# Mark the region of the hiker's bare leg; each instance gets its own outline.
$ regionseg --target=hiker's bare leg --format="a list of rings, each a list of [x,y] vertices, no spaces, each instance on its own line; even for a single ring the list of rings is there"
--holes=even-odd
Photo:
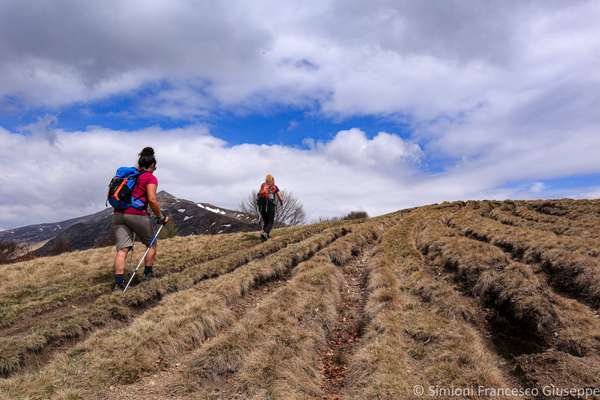
[[[115,274],[120,275],[124,274],[125,270],[126,261],[129,250],[127,249],[120,249],[119,251],[118,249],[115,257],[114,264]]]
[[[156,258],[156,243],[155,246],[149,249],[144,261],[144,265],[147,266],[153,266]]]

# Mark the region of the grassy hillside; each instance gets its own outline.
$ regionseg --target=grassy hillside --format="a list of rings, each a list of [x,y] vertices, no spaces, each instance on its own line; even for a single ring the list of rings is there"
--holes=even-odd
[[[543,390],[546,384],[566,388],[600,387],[600,201],[564,201],[544,202],[458,202],[408,210],[368,220],[346,221],[277,230],[272,241],[261,243],[255,233],[177,238],[161,241],[156,280],[136,284],[126,295],[109,293],[113,248],[105,248],[71,253],[0,267],[0,399],[228,399],[233,398],[274,399],[412,399],[418,384],[429,398],[433,389],[477,387]],[[143,249],[138,247],[133,258],[139,258]],[[436,398],[449,398],[440,391]]]

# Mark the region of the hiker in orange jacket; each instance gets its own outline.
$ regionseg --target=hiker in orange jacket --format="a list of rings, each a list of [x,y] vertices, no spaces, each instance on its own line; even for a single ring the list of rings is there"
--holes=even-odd
[[[281,206],[283,203],[283,197],[279,189],[275,184],[275,178],[270,174],[266,176],[265,182],[261,184],[257,200],[257,204],[262,220],[262,227],[261,240],[265,241],[270,238],[270,233],[274,225],[275,216],[278,201]]]

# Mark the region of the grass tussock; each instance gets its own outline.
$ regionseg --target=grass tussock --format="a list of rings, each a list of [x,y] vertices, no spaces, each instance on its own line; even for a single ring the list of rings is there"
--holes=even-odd
[[[309,258],[322,248],[348,232],[347,228],[339,227],[310,237],[304,241],[287,246],[275,254],[254,261],[230,274],[168,296],[160,303],[135,319],[133,323],[122,329],[100,331],[67,352],[57,356],[37,374],[20,376],[0,382],[0,389],[14,393],[16,398],[32,398],[37,399],[54,398],[59,399],[68,398],[59,389],[68,386],[71,398],[84,398],[102,392],[108,384],[130,383],[138,379],[141,374],[157,370],[167,358],[186,351],[202,342],[233,322],[234,317],[227,304],[235,301],[253,288],[271,279],[276,279],[299,262]]]
[[[8,328],[18,323],[67,305],[79,304],[93,301],[97,297],[107,292],[112,280],[112,266],[115,250],[111,247],[72,252],[56,256],[37,259],[5,266],[0,271],[0,328]],[[173,238],[160,243],[160,253],[156,270],[157,276],[178,272],[186,268],[230,253],[257,245],[260,240],[244,240],[241,233],[221,236],[205,235]],[[131,259],[139,260],[143,253],[143,245],[137,243]]]
[[[336,305],[340,302],[341,267],[345,265],[365,247],[379,238],[386,225],[381,223],[368,223],[354,229],[351,233],[318,252],[312,259],[299,265],[294,271],[292,279],[282,288],[276,291],[235,325],[231,331],[200,349],[189,366],[189,370],[183,383],[191,391],[209,396],[220,388],[220,396],[243,398],[278,398],[295,399],[316,398],[322,396],[322,383],[320,349],[326,346],[326,337],[337,317]]]
[[[145,387],[137,398],[154,393],[157,397],[222,398],[314,398],[383,399],[414,398],[414,387],[540,387],[552,383],[565,387],[598,387],[600,372],[600,249],[600,201],[482,201],[450,202],[398,212],[366,220],[332,222],[275,231],[275,239],[259,244],[257,234],[175,238],[163,241],[157,279],[133,286],[126,296],[106,293],[111,276],[113,248],[97,249],[1,266],[0,288],[0,374],[11,376],[0,380],[0,399],[55,400],[129,398],[128,383],[140,388],[153,379],[158,391]]]
[[[527,263],[541,265],[543,269],[549,273],[552,285],[560,291],[567,292],[581,299],[596,308],[600,307],[600,253],[594,240],[581,237],[574,237],[558,235],[548,232],[521,227],[510,227],[484,217],[465,209],[452,220],[454,225],[465,235],[494,245],[502,249],[515,259]]]
[[[548,346],[553,339],[553,334],[557,328],[557,316],[548,294],[533,275],[530,269],[521,264],[513,263],[501,250],[478,241],[458,236],[454,230],[432,218],[416,234],[417,246],[426,257],[429,263],[438,267],[441,273],[451,272],[465,293],[475,296],[486,307],[493,310],[500,318],[505,320],[525,337],[532,335],[531,340],[538,344]]]
[[[58,344],[68,339],[81,338],[86,334],[115,320],[120,321],[130,319],[139,309],[157,302],[166,294],[187,289],[203,280],[228,273],[249,262],[277,252],[289,245],[305,239],[322,230],[322,225],[293,232],[260,245],[238,251],[220,258],[186,268],[182,272],[169,274],[131,288],[125,297],[119,293],[102,295],[89,305],[73,309],[58,318],[46,320],[32,327],[28,333],[0,338],[0,373],[8,375],[28,366],[26,362],[28,356],[39,352],[46,347]]]
[[[472,320],[475,310],[445,283],[435,281],[430,277],[412,240],[412,233],[417,220],[423,216],[419,213],[409,216],[385,234],[382,245],[371,260],[368,288],[369,295],[366,310],[370,321],[360,348],[350,361],[348,398],[357,399],[373,398],[384,399],[413,398],[414,385],[430,386],[463,387],[482,385],[501,387],[509,383],[497,366],[499,361],[488,349],[478,333],[467,320]],[[448,311],[457,308],[457,313]]]

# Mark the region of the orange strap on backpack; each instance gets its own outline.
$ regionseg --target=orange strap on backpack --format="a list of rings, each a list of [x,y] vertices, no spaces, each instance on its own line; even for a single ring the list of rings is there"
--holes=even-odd
[[[259,193],[260,196],[263,197],[267,198],[268,197],[270,193],[274,192],[274,191],[269,184],[265,183],[264,182],[261,186]]]
[[[123,187],[127,184],[128,180],[128,178],[125,178],[121,183],[116,190],[113,195],[113,198],[118,200],[119,198],[118,196]]]

